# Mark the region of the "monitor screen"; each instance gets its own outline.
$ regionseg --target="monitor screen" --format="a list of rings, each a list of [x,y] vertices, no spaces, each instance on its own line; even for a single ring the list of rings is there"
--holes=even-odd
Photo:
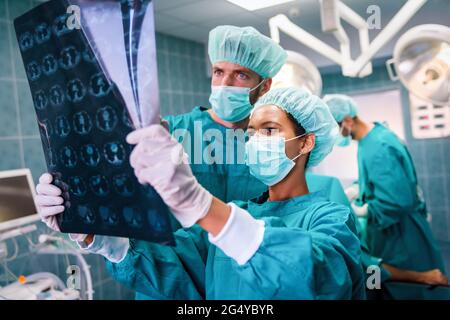
[[[6,171],[0,174],[0,229],[6,225],[14,226],[9,222],[18,221],[21,221],[16,219],[21,219],[36,215],[37,211],[34,203],[32,187],[30,185],[31,176],[25,170],[18,173],[8,175]]]

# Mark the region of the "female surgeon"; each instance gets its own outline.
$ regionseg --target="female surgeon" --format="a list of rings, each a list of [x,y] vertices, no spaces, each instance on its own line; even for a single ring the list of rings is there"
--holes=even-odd
[[[318,193],[309,193],[305,177],[305,168],[318,164],[331,150],[338,132],[338,127],[327,107],[319,98],[301,90],[289,88],[271,90],[259,100],[250,118],[249,129],[250,138],[246,145],[246,161],[251,173],[269,187],[259,198],[245,202],[225,203],[213,196],[198,183],[191,170],[181,145],[160,125],[154,125],[131,133],[127,138],[128,143],[136,145],[129,160],[141,184],[151,184],[161,196],[183,227],[175,232],[176,245],[172,247],[151,243],[149,252],[140,250],[135,240],[102,236],[88,236],[77,244],[91,252],[101,254],[107,258],[107,266],[115,279],[155,299],[364,299],[364,278],[360,262],[360,243],[357,237],[353,217],[348,207],[327,201]],[[48,225],[55,215],[41,216]]]

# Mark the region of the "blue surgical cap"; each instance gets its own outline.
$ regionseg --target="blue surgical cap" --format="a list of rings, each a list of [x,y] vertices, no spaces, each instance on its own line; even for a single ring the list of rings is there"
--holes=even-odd
[[[353,99],[348,96],[339,94],[330,94],[323,96],[323,100],[328,106],[333,116],[338,123],[343,122],[344,118],[348,116],[354,118],[357,114],[357,110],[356,105]]]
[[[327,106],[320,98],[303,89],[293,88],[277,88],[270,91],[260,98],[257,102],[253,111],[262,106],[269,105],[275,105],[282,109],[291,115],[306,132],[315,134],[315,146],[311,152],[307,166],[310,167],[318,165],[332,150],[339,132],[339,128]]]
[[[271,39],[263,35],[252,27],[219,26],[210,31],[209,35],[208,52],[212,64],[219,62],[225,61],[238,64],[251,70],[258,74],[264,78],[270,78],[274,77],[285,63],[287,55],[284,49]]]

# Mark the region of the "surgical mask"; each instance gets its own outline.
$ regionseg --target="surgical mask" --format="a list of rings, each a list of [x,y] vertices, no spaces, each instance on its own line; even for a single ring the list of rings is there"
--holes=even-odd
[[[252,88],[229,86],[211,86],[211,94],[209,100],[213,110],[217,115],[217,116],[223,120],[231,122],[237,122],[247,118],[250,114],[253,107],[250,101],[250,93],[259,87],[264,81],[263,79],[256,87]]]
[[[345,147],[350,145],[351,143],[352,137],[351,139],[351,134],[347,135],[348,136],[343,136],[342,131],[343,133],[344,126],[342,125],[340,129],[340,132],[338,137],[336,141],[336,145],[340,147]],[[351,131],[351,129],[347,130],[350,131]]]
[[[261,136],[255,135],[245,144],[245,158],[246,164],[249,168],[252,175],[263,183],[269,186],[275,185],[286,177],[295,165],[294,159],[295,160],[303,154],[301,153],[292,159],[288,158],[285,152],[285,143],[292,140],[297,139],[306,135],[306,133],[287,140],[283,137],[279,136]]]

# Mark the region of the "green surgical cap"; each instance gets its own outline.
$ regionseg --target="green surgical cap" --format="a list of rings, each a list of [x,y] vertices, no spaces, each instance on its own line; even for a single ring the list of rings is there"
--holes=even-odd
[[[255,72],[264,78],[270,78],[274,77],[285,63],[287,55],[284,49],[271,39],[263,35],[252,27],[219,26],[210,31],[209,35],[208,52],[212,64],[218,62],[225,61],[238,64]]]
[[[339,132],[339,128],[328,107],[320,98],[303,89],[293,88],[278,88],[269,91],[257,101],[253,112],[258,108],[267,105],[274,105],[279,107],[291,115],[306,132],[315,134],[315,146],[311,152],[307,166],[310,167],[318,165],[332,150]]]
[[[345,117],[349,116],[353,118],[357,115],[357,110],[356,105],[353,99],[348,96],[339,94],[330,94],[323,96],[323,100],[328,106],[333,116],[338,123],[342,122]]]

